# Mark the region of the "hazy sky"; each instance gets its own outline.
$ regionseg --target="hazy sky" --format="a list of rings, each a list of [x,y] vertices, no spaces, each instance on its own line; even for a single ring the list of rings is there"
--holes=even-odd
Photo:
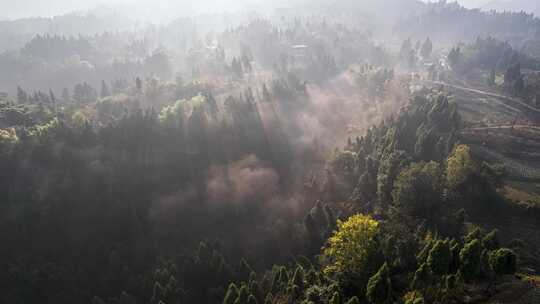
[[[109,6],[129,8],[132,12],[134,16],[145,17],[160,15],[166,18],[191,12],[212,9],[210,10],[232,9],[240,7],[251,6],[255,7],[264,0],[0,0],[0,19],[13,19],[31,16],[52,16],[62,14],[76,10],[85,10],[92,9],[98,6]],[[459,0],[457,1],[468,7],[477,7],[485,4],[491,0]],[[276,0],[270,1],[270,3],[275,4]],[[287,1],[282,0],[280,1],[286,3]]]
[[[13,19],[32,16],[53,16],[79,10],[87,10],[102,6],[118,8],[124,8],[131,14],[135,16],[147,16],[166,18],[176,15],[181,15],[196,11],[234,9],[240,6],[244,7],[255,6],[263,0],[0,0],[0,18],[5,19]]]

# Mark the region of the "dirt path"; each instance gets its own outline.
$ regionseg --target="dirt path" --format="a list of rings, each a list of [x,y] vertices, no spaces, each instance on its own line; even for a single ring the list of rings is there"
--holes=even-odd
[[[511,110],[522,114],[527,117],[536,124],[540,124],[540,110],[525,103],[519,99],[495,93],[482,90],[459,85],[450,84],[445,82],[435,81],[424,81],[424,83],[441,86],[449,88],[479,95],[485,97],[487,97],[498,100],[500,104]]]
[[[474,131],[500,129],[529,129],[540,130],[540,126],[536,125],[499,125],[497,126],[481,127],[477,127],[469,128],[465,129],[464,132],[469,131]]]
[[[433,84],[437,85],[441,85],[452,88],[467,91],[473,93],[480,94],[486,96],[497,98],[513,102],[518,104],[530,110],[539,114],[540,114],[540,110],[527,104],[522,101],[518,99],[503,95],[476,89],[471,88],[462,86],[449,84],[444,82],[436,81],[432,81]]]

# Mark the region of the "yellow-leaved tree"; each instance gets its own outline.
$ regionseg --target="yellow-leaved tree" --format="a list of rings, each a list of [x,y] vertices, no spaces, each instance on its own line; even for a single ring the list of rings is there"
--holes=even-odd
[[[322,258],[325,265],[324,270],[325,274],[332,276],[339,280],[342,285],[348,286],[360,292],[365,288],[367,281],[380,266],[377,256],[378,248],[377,236],[380,228],[379,223],[371,217],[366,215],[359,214],[350,217],[345,221],[338,221],[337,228],[333,235],[328,240],[327,245],[323,250]]]
[[[10,128],[8,129],[0,129],[0,156],[4,155],[3,154],[13,150],[13,148],[19,141],[19,139],[16,132],[14,128]]]
[[[19,139],[16,132],[14,128],[10,128],[6,129],[0,129],[0,145],[4,144],[6,145],[10,144],[14,144],[18,142],[20,140]]]

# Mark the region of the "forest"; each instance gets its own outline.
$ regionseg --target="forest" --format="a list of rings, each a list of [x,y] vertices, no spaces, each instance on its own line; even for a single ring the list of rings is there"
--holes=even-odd
[[[414,0],[312,1],[297,0],[284,7],[265,2],[263,8],[194,14],[159,23],[139,23],[130,13],[104,9],[49,17],[39,16],[0,21],[0,241],[0,303],[42,304],[319,304],[540,303],[540,20],[534,13],[468,9],[455,2],[423,2]]]

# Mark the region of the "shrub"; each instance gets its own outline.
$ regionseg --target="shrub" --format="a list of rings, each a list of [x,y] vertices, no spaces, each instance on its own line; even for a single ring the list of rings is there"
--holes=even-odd
[[[515,253],[511,250],[506,248],[502,248],[494,251],[490,253],[489,258],[489,263],[492,269],[497,275],[514,274],[517,268],[517,257]]]

